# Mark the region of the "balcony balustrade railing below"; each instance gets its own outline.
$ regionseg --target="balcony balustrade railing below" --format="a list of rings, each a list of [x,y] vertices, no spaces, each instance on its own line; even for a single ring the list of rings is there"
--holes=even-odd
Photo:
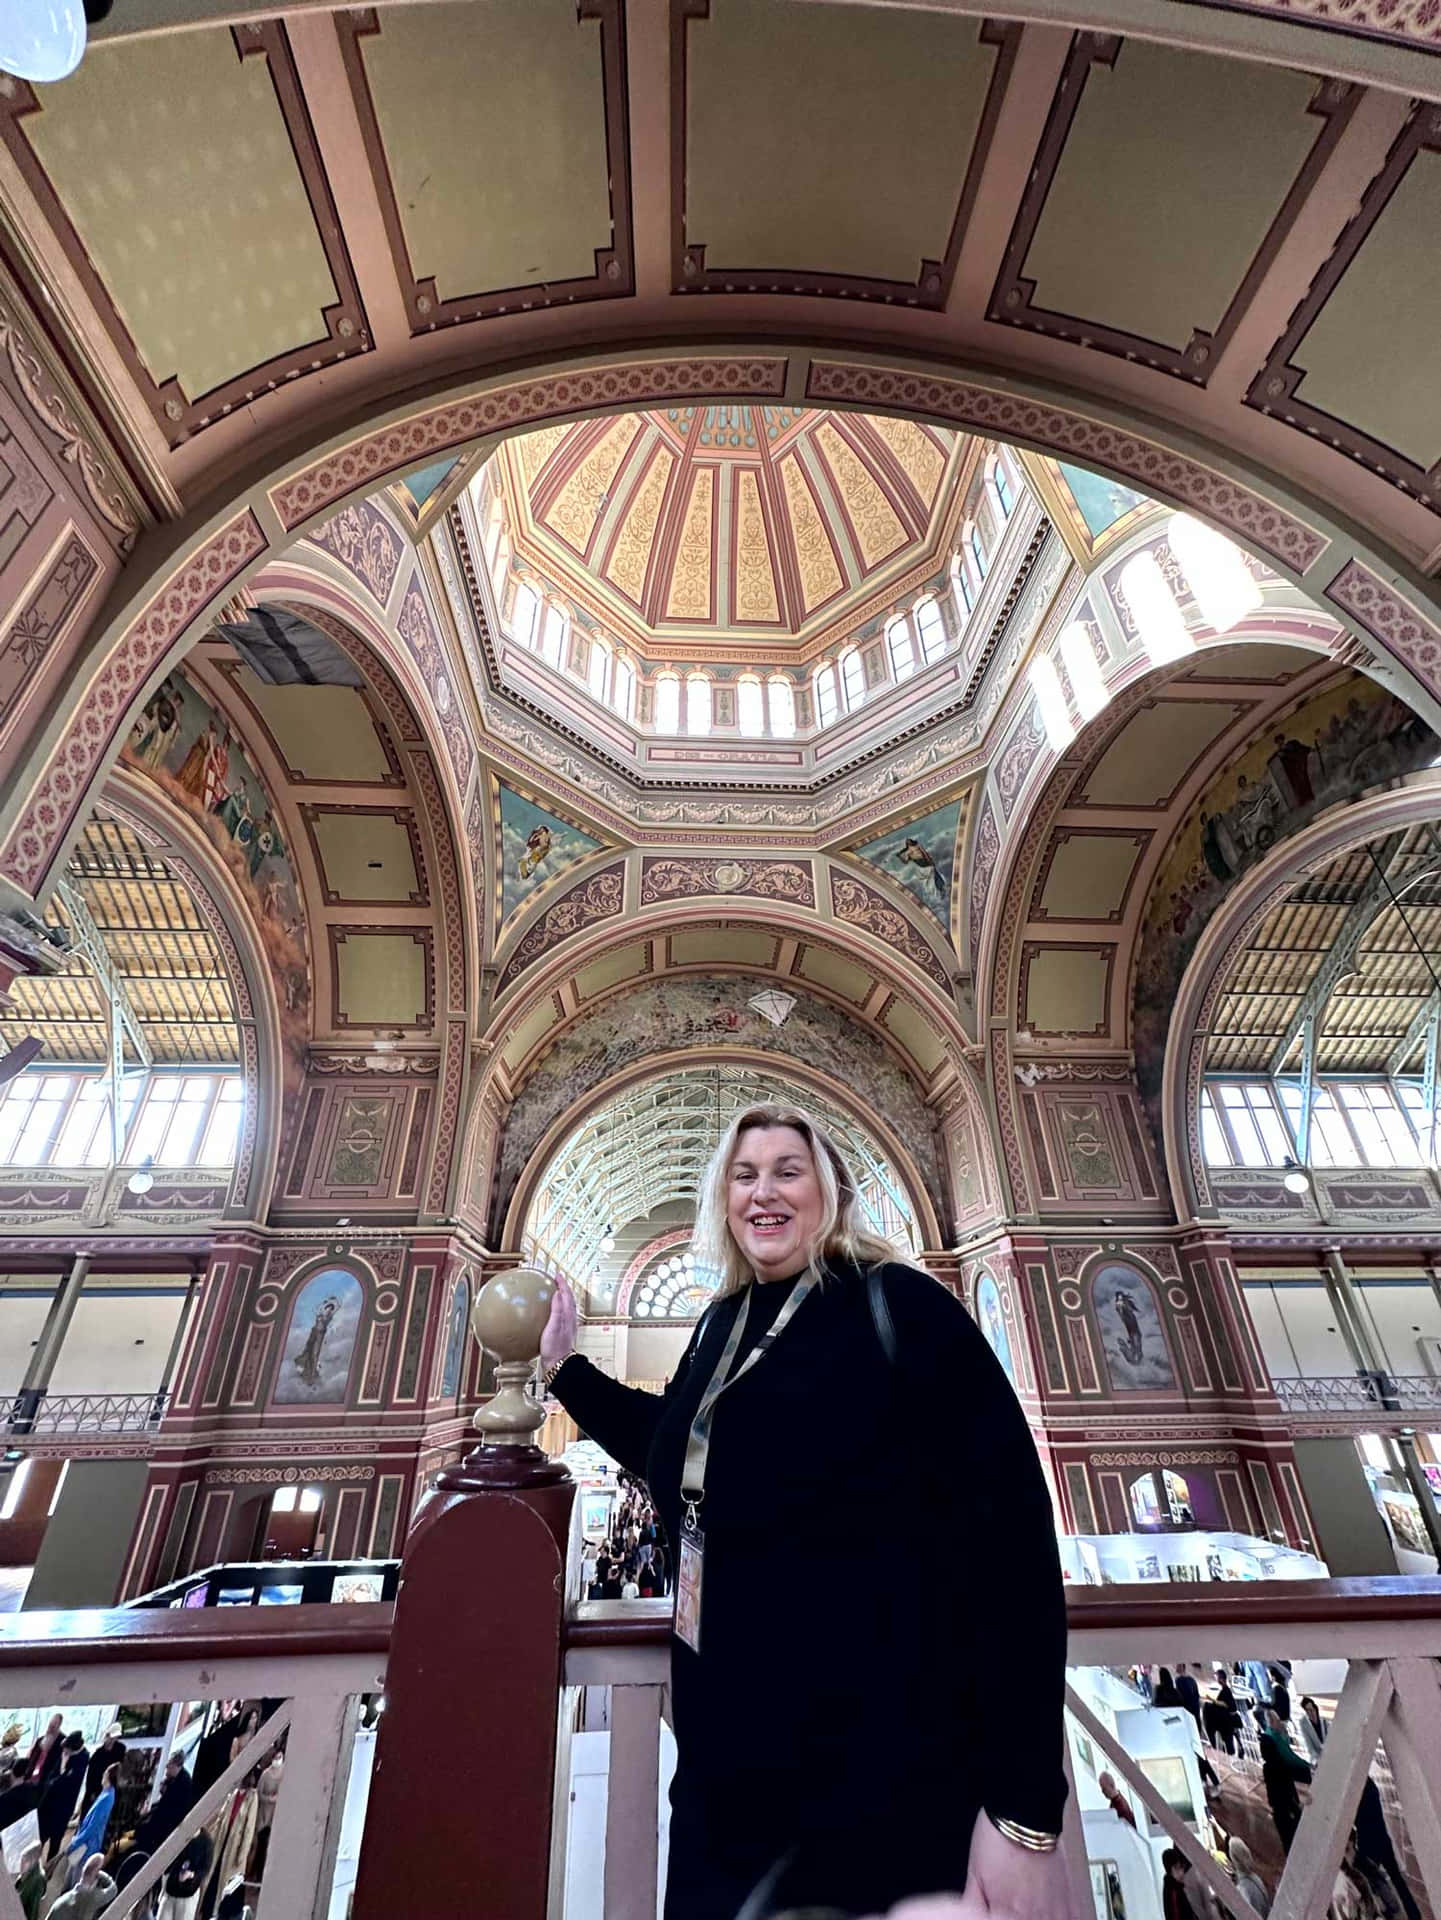
[[[163,1391],[134,1394],[58,1394],[37,1390],[23,1390],[3,1401],[5,1440],[70,1435],[119,1435],[141,1433],[159,1426],[169,1396]]]
[[[1291,1376],[1275,1378],[1272,1383],[1283,1409],[1297,1414],[1417,1411],[1441,1411],[1441,1377],[1429,1374],[1399,1375],[1376,1372],[1359,1372],[1338,1376]]]

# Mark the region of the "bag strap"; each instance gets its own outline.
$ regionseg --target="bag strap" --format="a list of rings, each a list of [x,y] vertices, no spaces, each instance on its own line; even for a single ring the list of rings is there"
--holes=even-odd
[[[894,1367],[897,1360],[897,1340],[893,1319],[881,1276],[881,1268],[872,1265],[867,1274],[867,1296],[870,1313],[877,1338],[889,1365]]]

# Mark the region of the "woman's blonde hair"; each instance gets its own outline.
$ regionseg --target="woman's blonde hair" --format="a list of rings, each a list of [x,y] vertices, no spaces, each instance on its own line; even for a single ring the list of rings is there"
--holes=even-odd
[[[822,1198],[821,1219],[806,1272],[818,1280],[827,1261],[849,1261],[862,1266],[899,1259],[898,1248],[867,1225],[855,1180],[831,1136],[810,1114],[798,1108],[761,1103],[737,1113],[712,1156],[702,1182],[693,1244],[698,1264],[720,1276],[718,1296],[738,1292],[754,1279],[753,1271],[730,1231],[728,1220],[728,1176],[742,1136],[753,1129],[790,1128],[805,1138],[814,1162]]]

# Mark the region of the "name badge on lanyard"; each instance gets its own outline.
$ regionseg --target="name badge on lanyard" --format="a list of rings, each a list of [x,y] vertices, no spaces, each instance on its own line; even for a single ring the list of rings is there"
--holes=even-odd
[[[783,1331],[814,1284],[808,1277],[797,1281],[770,1332],[763,1337],[740,1367],[731,1373],[745,1328],[754,1289],[748,1291],[708,1386],[704,1392],[691,1427],[682,1479],[684,1515],[678,1550],[674,1634],[695,1653],[700,1654],[702,1589],[705,1545],[698,1512],[703,1500],[713,1411],[720,1394],[759,1361]]]

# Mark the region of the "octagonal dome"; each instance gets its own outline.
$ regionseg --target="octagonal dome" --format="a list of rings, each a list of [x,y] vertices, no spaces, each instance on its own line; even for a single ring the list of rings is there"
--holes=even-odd
[[[643,654],[716,659],[719,636],[802,650],[832,633],[839,622],[861,620],[933,560],[949,533],[969,440],[908,421],[794,407],[712,405],[615,416],[541,429],[505,444],[488,465],[493,492],[502,501],[515,569],[555,585]]]

